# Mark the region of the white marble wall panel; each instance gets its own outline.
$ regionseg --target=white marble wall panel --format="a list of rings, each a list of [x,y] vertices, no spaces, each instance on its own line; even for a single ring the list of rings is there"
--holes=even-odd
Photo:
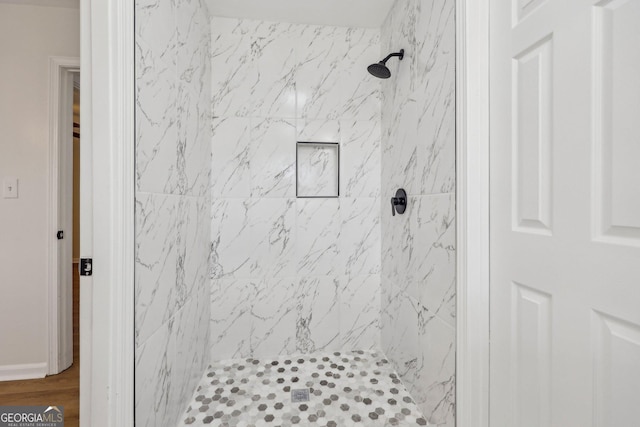
[[[404,49],[405,54],[403,59],[393,58],[387,64],[392,74],[392,78],[383,83],[383,112],[387,111],[392,106],[396,108],[406,102],[415,100],[416,52],[416,27],[418,0],[396,0],[381,30],[381,55],[384,56]]]
[[[197,96],[185,88],[186,84],[180,84],[180,90],[179,103],[184,103],[185,107],[179,110],[178,128],[179,146],[178,160],[180,164],[179,171],[185,171],[179,173],[179,188],[183,189],[182,194],[201,197],[208,197],[210,192],[211,144],[211,126],[210,109],[208,105],[204,106]]]
[[[258,79],[255,69],[251,66],[251,39],[249,35],[236,33],[228,34],[212,34],[212,41],[211,45],[212,55],[211,65],[212,71],[212,105],[214,117],[227,117],[234,116],[249,117],[251,104],[251,89],[256,83]],[[212,26],[212,30],[216,29],[221,23],[219,18],[215,18]]]
[[[455,357],[456,339],[455,328],[441,321],[439,317],[433,316],[424,306],[419,314],[419,338],[420,350],[415,380],[411,393],[424,415],[430,422],[439,426],[455,427]]]
[[[381,277],[380,296],[381,304],[380,309],[381,315],[380,319],[381,337],[380,336],[382,349],[386,352],[388,351],[392,337],[393,331],[391,327],[394,322],[394,313],[390,311],[392,298],[395,292],[397,292],[391,280],[383,275]]]
[[[455,3],[449,0],[437,0],[429,3],[417,2],[417,14],[416,37],[417,45],[416,66],[416,89],[418,109],[418,130],[419,136],[418,165],[422,188],[421,194],[446,193],[455,192],[455,18]]]
[[[379,34],[377,30],[353,29],[334,27],[324,27],[310,26],[305,28],[298,42],[299,66],[296,77],[298,112],[299,117],[314,119],[329,118],[349,118],[367,120],[376,120],[380,113],[380,92],[376,79],[367,73],[366,68],[379,54],[378,40]]]
[[[386,286],[383,293],[382,308],[382,320],[383,324],[382,339],[384,351],[409,390],[413,389],[415,381],[421,349],[418,340],[420,304],[415,299],[393,286]]]
[[[226,278],[213,280],[211,294],[211,341],[211,360],[219,360],[245,358],[251,356],[251,335],[253,320],[251,312],[253,301],[255,301],[257,285],[253,279],[243,279]]]
[[[136,342],[140,344],[147,340],[152,334],[171,318],[177,308],[178,302],[177,289],[174,285],[177,281],[177,231],[176,227],[178,203],[179,197],[168,195],[138,194],[136,202],[136,268],[135,273],[136,279]]]
[[[267,357],[282,354],[298,354],[324,350],[331,351],[347,348],[380,348],[380,283],[378,275],[352,277],[342,276],[319,276],[260,279],[215,279],[211,299],[211,333],[210,346],[212,359],[219,360],[228,358]]]
[[[255,198],[274,197],[295,197],[295,169],[296,165],[295,140],[296,131],[295,122],[290,120],[268,118],[263,120],[259,119],[252,120],[251,135],[251,141],[249,150],[251,183],[251,196]]]
[[[216,154],[212,158],[211,174],[213,178],[211,182],[212,188],[211,192],[212,197],[245,198],[251,197],[251,181],[249,171],[249,161],[250,157],[249,150],[251,138],[250,133],[251,126],[250,119],[244,118],[227,117],[213,119],[212,152]]]
[[[382,178],[382,193],[390,195],[395,194],[396,188],[404,188],[408,194],[419,194],[418,169],[418,157],[417,106],[415,100],[408,100],[395,106],[386,107],[382,116],[382,126],[383,132],[382,153],[386,161],[382,162],[381,168]]]
[[[338,243],[338,251],[340,255],[339,264],[344,274],[350,277],[366,275],[380,274],[381,255],[380,251],[381,239],[380,231],[379,198],[359,198],[355,199],[343,198],[340,202],[340,210],[341,226],[340,239]]]
[[[202,197],[209,195],[209,188],[211,161],[211,127],[210,106],[202,100],[203,96],[192,91],[193,83],[181,82],[178,89],[177,127],[178,135],[178,144],[176,148],[177,185],[177,191],[181,194]]]
[[[381,188],[382,266],[382,346],[421,407],[429,422],[438,425],[455,425],[455,261],[455,32],[454,1],[440,0],[427,3],[416,0],[396,0],[382,28],[382,55],[405,48],[405,57],[403,61],[390,60],[392,77],[383,83]],[[409,194],[406,214],[393,216],[389,210],[389,198],[401,186]],[[398,333],[407,335],[402,340],[398,340]]]
[[[341,121],[328,119],[308,120],[301,119],[297,121],[297,141],[306,142],[336,142],[345,144],[346,140],[341,138]]]
[[[341,238],[340,203],[339,199],[297,199],[298,214],[297,218],[296,249],[298,260],[297,273],[301,276],[316,276],[320,275],[335,276],[342,274],[342,269],[340,265],[338,246]]]
[[[394,286],[386,282],[382,294],[382,345],[387,355],[429,422],[435,425],[455,426],[455,329],[430,312],[416,300]]]
[[[175,362],[175,337],[172,333],[174,326],[173,319],[165,323],[146,341],[141,345],[136,347],[135,382],[135,399],[136,425],[152,427],[175,425],[171,420],[177,421],[178,412],[179,408],[172,406],[172,399],[175,394],[171,373]]]
[[[208,319],[208,304],[205,298],[209,292],[209,285],[203,284],[195,294],[186,302],[184,307],[158,329],[141,345],[136,348],[136,377],[135,381],[136,395],[135,403],[136,417],[136,424],[147,426],[158,426],[167,427],[175,425],[177,418],[192,395],[195,386],[208,360],[207,348],[208,338],[208,329],[199,327]]]
[[[298,303],[297,310],[296,333],[297,352],[305,354],[316,352],[322,352],[339,350],[341,346],[340,329],[340,281],[338,277],[324,276],[306,277],[302,279],[297,290],[297,297]]]
[[[186,188],[183,193],[196,196],[208,196],[210,175],[211,111],[210,96],[211,92],[210,47],[211,42],[208,15],[202,13],[202,6],[200,0],[176,0],[175,5],[176,35],[176,54],[178,85],[178,117],[179,159],[184,156],[184,166],[183,170]]]
[[[135,3],[136,11],[136,238],[135,317],[136,321],[136,390],[135,413],[136,425],[173,426],[191,395],[209,358],[210,280],[209,276],[210,236],[211,105],[210,17],[202,0],[178,0],[170,2],[151,0],[140,0]]]
[[[295,228],[295,203],[293,199],[259,199],[255,201],[254,210],[257,218],[251,222],[258,225],[258,236],[265,236],[260,242],[263,249],[260,259],[260,275],[266,277],[278,277],[293,276],[295,271],[294,254],[295,247],[292,235]]]
[[[234,277],[239,278],[283,277],[295,275],[295,259],[293,237],[296,216],[295,199],[214,199],[212,206],[212,273],[214,278]]]
[[[212,247],[211,274],[215,281],[211,299],[211,355],[214,360],[232,357],[265,357],[326,349],[353,348],[376,348],[379,344],[379,319],[372,308],[379,302],[380,246],[380,81],[366,73],[366,66],[380,59],[379,30],[313,26],[213,17],[211,21],[212,100],[214,115],[213,136],[211,234]],[[340,165],[341,183],[339,199],[296,199],[296,141],[340,143]],[[358,297],[347,284],[354,279],[357,288],[369,290],[362,302],[351,300]],[[353,308],[344,316],[343,309]]]
[[[175,25],[175,3],[158,0],[135,0],[135,42],[137,46],[145,46],[145,51],[155,59],[163,61],[168,64],[176,64],[176,33],[177,29]],[[138,55],[136,59],[142,59]]]
[[[296,297],[300,284],[299,280],[294,278],[266,278],[258,282],[256,297],[252,307],[253,322],[251,336],[251,349],[252,357],[262,358],[282,354],[293,354],[296,349],[296,331],[298,303]]]
[[[210,84],[209,59],[211,41],[208,17],[200,12],[200,0],[174,0],[176,28],[176,59],[178,70],[178,77],[181,82],[190,83],[187,88],[197,95],[205,91],[205,85]]]
[[[136,147],[137,163],[136,173],[138,190],[157,193],[185,194],[203,196],[208,192],[210,160],[202,154],[210,149],[210,73],[209,48],[210,42],[207,16],[199,12],[202,6],[196,1],[190,2],[185,0],[175,3],[140,1],[136,3],[136,131],[138,143]]]
[[[341,195],[352,198],[375,197],[380,197],[381,161],[381,141],[380,126],[378,121],[340,120],[340,126],[342,138],[341,153],[342,166],[341,175]]]
[[[340,314],[340,326],[341,348],[376,349],[380,348],[381,332],[381,317],[380,313],[381,303],[380,275],[370,275],[366,276],[341,277]]]
[[[214,105],[214,115],[219,116],[239,116],[318,119],[327,118],[357,118],[367,120],[378,120],[380,108],[380,87],[378,82],[366,72],[366,68],[379,54],[379,34],[378,30],[284,24],[245,20],[237,20],[216,17],[212,19],[212,54]]]
[[[202,325],[208,325],[209,309],[208,310],[210,287],[206,284],[202,284],[176,316],[174,327],[175,345],[175,360],[172,369],[172,396],[170,401],[175,403],[178,411],[183,409],[193,394],[195,386],[202,375],[202,371],[207,365],[209,361],[208,352],[208,328],[203,328]]]
[[[214,94],[213,98],[214,112],[215,116],[228,116],[296,118],[296,101],[295,74],[297,67],[297,59],[295,48],[300,26],[252,21],[244,21],[217,17],[212,19],[212,51],[213,83]]]
[[[417,297],[416,284],[407,282],[408,268],[413,258],[414,242],[414,237],[411,232],[410,214],[413,208],[413,204],[409,201],[407,209],[403,215],[396,214],[394,217],[391,210],[390,196],[381,201],[382,257],[381,267],[383,276],[393,281],[393,284],[401,289],[405,292],[415,297]],[[395,190],[391,194],[395,194]]]
[[[212,202],[212,222],[211,226],[212,238],[211,271],[213,279],[229,277],[236,278],[258,276],[252,272],[257,268],[253,260],[258,259],[259,247],[254,244],[253,233],[254,225],[249,222],[249,210],[252,203],[247,199],[218,199],[214,198]]]
[[[296,59],[295,41],[297,35],[295,31],[291,31],[291,26],[283,25],[271,25],[272,31],[257,38],[255,32],[252,45],[253,65],[259,78],[252,90],[252,117],[267,117],[296,118],[296,98],[295,75],[297,66]]]
[[[175,143],[178,135],[177,124],[177,118],[175,114],[177,99],[176,69],[175,65],[159,58],[156,52],[136,40],[136,182],[138,191],[148,191],[160,193],[170,193],[174,191],[177,185],[177,151]]]
[[[413,197],[410,201],[414,206],[409,214],[410,228],[413,239],[412,257],[409,264],[407,280],[415,284],[415,296],[425,308],[451,326],[455,328],[455,279],[456,261],[455,244],[456,240],[455,227],[455,196],[451,194]]]

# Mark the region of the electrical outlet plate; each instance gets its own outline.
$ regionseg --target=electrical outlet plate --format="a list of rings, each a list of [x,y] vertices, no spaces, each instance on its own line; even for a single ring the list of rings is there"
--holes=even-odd
[[[6,199],[14,199],[18,198],[18,179],[14,177],[5,177],[3,181],[3,197]]]

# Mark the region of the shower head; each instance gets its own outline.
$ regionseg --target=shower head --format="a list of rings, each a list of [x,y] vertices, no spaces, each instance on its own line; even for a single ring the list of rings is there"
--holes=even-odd
[[[389,69],[383,62],[379,62],[371,65],[367,68],[369,73],[376,77],[383,79],[388,79],[391,75],[391,73]]]
[[[404,49],[401,49],[399,52],[390,54],[380,62],[371,65],[367,68],[369,73],[376,77],[383,79],[388,79],[391,75],[390,69],[386,66],[386,62],[392,57],[398,56],[401,61],[404,56]]]

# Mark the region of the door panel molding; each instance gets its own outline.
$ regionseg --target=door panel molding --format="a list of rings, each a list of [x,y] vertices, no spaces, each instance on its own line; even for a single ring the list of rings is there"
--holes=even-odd
[[[640,326],[595,310],[592,313],[592,330],[593,338],[592,359],[595,375],[593,411],[594,415],[595,427],[606,427],[616,425],[625,425],[628,420],[637,420],[640,416],[640,408],[635,401],[640,393],[640,366],[637,362],[640,358]],[[636,389],[629,389],[630,382]],[[632,381],[620,381],[631,377]]]
[[[552,353],[551,330],[551,316],[552,296],[535,288],[516,282],[512,282],[511,323],[511,348],[512,384],[513,412],[515,416],[511,425],[518,426],[532,425],[541,426],[551,425],[551,359]],[[515,393],[518,390],[526,390],[521,394]]]
[[[553,35],[549,34],[514,56],[512,60],[512,124],[512,227],[516,231],[552,236],[552,150],[553,132],[552,128],[553,80]]]
[[[640,36],[640,30],[632,19],[622,19],[624,14],[634,17],[626,8],[639,8],[638,3],[627,0],[603,0],[593,6],[593,38],[592,42],[593,56],[592,64],[593,128],[592,226],[593,240],[618,245],[640,246],[640,201],[630,206],[630,200],[640,200],[640,188],[636,185],[640,179],[637,164],[640,148],[624,142],[628,139],[637,139],[640,135],[637,129],[637,117],[640,112],[639,94],[622,84],[638,74],[638,56],[636,44],[628,40],[636,40],[632,35]]]

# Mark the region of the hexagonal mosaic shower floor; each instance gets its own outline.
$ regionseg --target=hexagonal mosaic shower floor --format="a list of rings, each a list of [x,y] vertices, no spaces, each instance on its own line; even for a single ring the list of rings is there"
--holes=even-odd
[[[265,426],[317,426],[340,427],[361,426],[374,427],[428,425],[413,400],[387,360],[380,353],[361,351],[347,352],[296,357],[282,357],[266,360],[249,359],[223,361],[210,366],[198,387],[193,400],[182,419],[181,425],[190,426],[258,427]]]

